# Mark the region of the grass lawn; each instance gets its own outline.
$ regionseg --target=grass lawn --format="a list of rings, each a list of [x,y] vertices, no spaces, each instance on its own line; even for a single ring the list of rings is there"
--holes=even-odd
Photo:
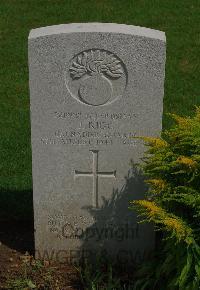
[[[32,188],[31,167],[29,100],[27,54],[27,40],[30,29],[43,26],[74,22],[110,22],[130,24],[152,28],[165,31],[167,38],[167,53],[164,112],[175,112],[183,115],[192,113],[195,105],[200,105],[199,82],[198,78],[200,41],[199,33],[200,21],[200,9],[199,0],[83,0],[0,0],[0,59],[1,63],[0,76],[0,96],[1,100],[0,113],[0,216],[6,217],[7,213],[12,217],[26,218],[31,217],[31,192]],[[170,119],[164,115],[163,125],[165,129],[170,125]]]

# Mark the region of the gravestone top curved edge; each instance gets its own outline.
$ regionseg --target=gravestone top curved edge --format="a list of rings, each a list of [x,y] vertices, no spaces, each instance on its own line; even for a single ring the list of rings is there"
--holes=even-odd
[[[64,24],[49,26],[33,29],[31,30],[29,35],[29,39],[33,39],[39,37],[53,35],[58,34],[79,33],[84,32],[115,33],[120,33],[124,34],[137,35],[143,37],[153,38],[166,42],[166,40],[165,33],[161,31],[147,28],[143,27],[123,24],[107,23],[71,23],[69,24]]]

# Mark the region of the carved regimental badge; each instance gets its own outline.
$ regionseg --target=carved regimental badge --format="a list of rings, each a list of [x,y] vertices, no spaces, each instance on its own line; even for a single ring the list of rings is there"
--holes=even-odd
[[[95,106],[99,106],[109,104],[121,97],[125,89],[127,80],[127,75],[125,66],[121,60],[117,56],[110,52],[104,50],[93,49],[84,51],[75,56],[70,62],[68,68],[66,72],[66,85],[72,97],[81,102],[88,105]]]

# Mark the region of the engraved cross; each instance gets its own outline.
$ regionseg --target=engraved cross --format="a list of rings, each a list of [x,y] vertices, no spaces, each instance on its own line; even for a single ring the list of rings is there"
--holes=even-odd
[[[89,150],[92,152],[93,158],[93,162],[92,171],[84,171],[86,172],[75,170],[74,172],[74,176],[75,180],[77,177],[92,177],[93,179],[93,205],[96,209],[97,208],[99,207],[98,190],[98,183],[99,177],[104,177],[109,178],[113,177],[116,178],[116,170],[114,171],[109,172],[105,171],[98,171],[98,154],[99,150]]]

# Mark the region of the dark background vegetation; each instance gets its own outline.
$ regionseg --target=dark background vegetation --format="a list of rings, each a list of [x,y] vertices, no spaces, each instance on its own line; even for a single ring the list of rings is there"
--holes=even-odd
[[[109,22],[131,24],[165,31],[167,39],[167,53],[164,112],[175,112],[182,115],[193,114],[194,105],[200,105],[199,82],[198,78],[200,41],[199,32],[200,28],[200,4],[198,0],[82,0],[0,0],[0,7],[0,101],[0,218],[32,219],[32,188],[31,165],[30,120],[29,101],[28,78],[27,47],[27,40],[30,29],[44,26],[74,22]],[[162,127],[167,128],[171,125],[169,118],[164,115]]]

